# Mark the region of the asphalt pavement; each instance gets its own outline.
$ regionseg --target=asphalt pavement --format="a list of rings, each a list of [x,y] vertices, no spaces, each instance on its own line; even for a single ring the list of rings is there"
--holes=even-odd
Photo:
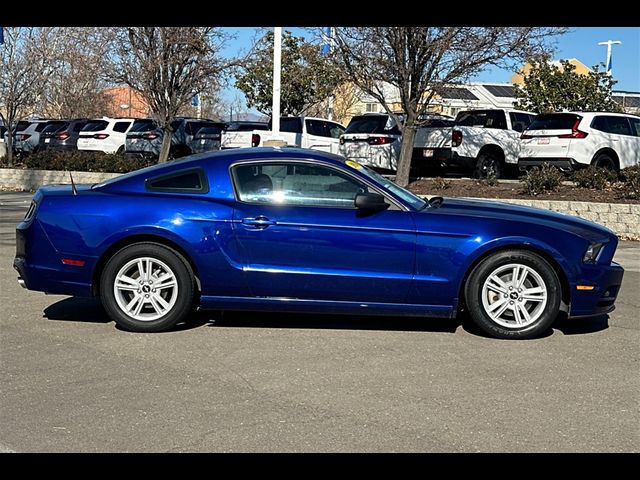
[[[587,320],[559,320],[546,337],[527,341],[501,341],[483,337],[466,324],[451,320],[250,313],[202,314],[193,325],[169,333],[135,334],[117,329],[96,301],[27,291],[18,286],[12,264],[14,253],[14,227],[29,206],[30,194],[0,193],[0,452],[638,452],[640,448],[640,242],[621,242],[616,259],[627,269],[615,313]]]

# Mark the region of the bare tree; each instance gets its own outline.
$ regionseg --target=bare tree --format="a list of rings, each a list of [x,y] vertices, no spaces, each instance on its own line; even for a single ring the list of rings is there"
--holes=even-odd
[[[439,89],[451,84],[465,81],[490,65],[509,67],[544,50],[549,51],[553,36],[565,32],[560,28],[512,27],[345,27],[336,29],[335,44],[341,62],[352,82],[360,89],[380,102],[386,111],[397,120],[402,129],[402,145],[396,178],[398,184],[404,186],[408,185],[415,132],[420,125],[420,116],[427,112],[432,99]],[[404,118],[400,119],[392,108],[392,103],[400,103]],[[397,93],[396,98],[389,98],[389,86]]]
[[[109,52],[113,42],[114,33],[112,29],[97,27],[60,27],[59,32],[60,41],[52,59],[54,66],[53,72],[48,81],[44,93],[44,114],[56,118],[95,117],[104,115],[107,108],[108,98],[102,92],[107,85],[104,78]]]
[[[7,147],[7,158],[9,166],[13,164],[13,132],[19,120],[34,114],[39,111],[39,107],[45,85],[53,70],[53,58],[59,42],[59,33],[56,28],[16,27],[5,27],[5,43],[0,46],[0,117],[9,131]]]
[[[109,74],[113,80],[130,86],[141,93],[154,113],[164,133],[159,162],[166,162],[170,151],[172,131],[171,123],[183,107],[188,105],[194,94],[199,93],[213,80],[219,79],[233,62],[222,59],[219,54],[225,38],[218,29],[207,27],[130,27],[118,29],[115,42],[115,59]]]

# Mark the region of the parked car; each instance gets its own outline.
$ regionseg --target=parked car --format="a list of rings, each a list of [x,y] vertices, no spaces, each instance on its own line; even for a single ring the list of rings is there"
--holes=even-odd
[[[566,172],[591,165],[615,171],[640,163],[640,117],[634,115],[603,112],[566,112],[566,113],[539,114],[522,134],[522,149],[518,164],[521,170],[547,162]]]
[[[114,118],[104,117],[100,119],[94,119],[87,122],[80,132],[77,144],[78,150],[89,151],[98,151],[106,153],[123,153],[126,139],[126,134],[131,128],[135,119],[129,118]]]
[[[338,154],[340,136],[344,133],[344,127],[338,123],[325,119],[312,117],[294,116],[294,117],[280,117],[280,130],[277,135],[271,131],[271,121],[269,125],[269,130],[245,131],[238,131],[231,135],[223,134],[223,148],[240,148],[265,146],[269,141],[280,140],[290,147],[299,147],[315,149]]]
[[[432,129],[426,137],[424,143],[414,142],[414,157],[422,155],[425,162],[431,159],[436,163],[447,166],[452,165],[470,170],[477,177],[494,176],[498,178],[504,176],[508,169],[516,170],[520,151],[520,135],[533,119],[535,114],[523,111],[506,109],[464,110],[458,113],[453,126],[447,126],[440,129]]]
[[[396,171],[401,148],[402,134],[393,117],[387,114],[375,113],[369,113],[352,117],[344,133],[340,138],[339,154],[357,161],[365,165],[384,171]]]
[[[18,154],[27,154],[35,152],[39,147],[40,134],[46,127],[50,121],[45,119],[37,119],[33,120],[27,120],[19,121],[14,129],[13,144],[14,151]]]
[[[246,147],[247,140],[246,142],[247,135],[243,132],[262,131],[266,131],[270,129],[269,122],[238,121],[227,122],[226,127],[222,133],[221,142],[221,149]]]
[[[572,317],[611,313],[623,279],[623,269],[612,260],[619,240],[615,233],[595,223],[546,210],[489,201],[435,197],[425,201],[357,162],[316,150],[288,148],[253,148],[220,151],[149,167],[94,185],[40,187],[23,221],[17,226],[15,266],[20,284],[31,290],[75,296],[99,296],[108,315],[123,329],[144,332],[167,330],[186,320],[196,306],[205,309],[282,311],[453,318],[464,308],[482,331],[498,338],[531,338],[546,332],[563,309]]]
[[[46,127],[41,131],[38,148],[40,150],[48,149],[61,150],[76,150],[80,132],[89,119],[74,119],[72,120],[60,120],[50,121]]]
[[[125,149],[126,154],[134,156],[139,156],[147,158],[158,158],[162,147],[163,131],[155,121],[151,119],[136,120],[126,136]],[[173,132],[171,140],[171,145],[169,154],[169,158],[179,158],[193,153],[190,146],[197,131],[202,127],[219,125],[219,122],[207,119],[201,119],[182,117],[178,117],[171,124]]]
[[[193,153],[203,153],[203,152],[220,150],[221,146],[221,135],[226,126],[223,122],[218,124],[210,126],[204,126],[197,131],[192,140],[187,143]]]

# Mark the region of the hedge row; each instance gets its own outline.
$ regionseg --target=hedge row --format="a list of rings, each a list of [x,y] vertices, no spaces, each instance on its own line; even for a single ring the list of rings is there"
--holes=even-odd
[[[130,158],[120,154],[110,154],[99,152],[75,151],[41,151],[24,157],[19,160],[20,164],[28,169],[59,170],[124,173],[142,168],[156,163],[156,160],[152,160],[139,158]],[[2,166],[6,168],[6,156]],[[19,166],[17,161],[15,166]]]

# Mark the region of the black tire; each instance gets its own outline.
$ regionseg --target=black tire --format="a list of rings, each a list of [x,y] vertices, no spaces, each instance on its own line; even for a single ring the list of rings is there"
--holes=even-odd
[[[123,329],[136,332],[154,332],[165,331],[186,320],[191,313],[196,291],[195,279],[189,263],[176,251],[163,245],[149,242],[131,244],[120,250],[109,259],[101,275],[100,294],[102,303],[108,315]],[[160,279],[156,276],[150,276],[147,284],[143,285],[135,292],[122,291],[118,293],[115,292],[114,284],[120,271],[137,259],[148,258],[156,262],[157,271],[161,272]],[[158,282],[168,272],[174,276],[176,287],[166,287],[157,293],[152,284],[154,278]],[[148,315],[149,319],[135,318],[135,314],[127,313],[124,304],[131,299],[132,303],[137,292],[140,300],[133,307],[143,304],[137,317]],[[171,306],[163,313],[155,309],[161,304],[153,302],[150,296],[156,298],[162,295],[164,302]],[[135,277],[135,271],[129,277],[137,282],[142,276]],[[160,318],[152,318],[158,314]],[[145,294],[147,299],[142,299]]]
[[[534,253],[524,250],[506,250],[491,255],[481,261],[470,274],[465,285],[465,297],[466,305],[472,320],[487,335],[502,339],[527,339],[537,337],[549,329],[558,316],[562,296],[561,285],[556,273],[546,260]],[[525,284],[522,289],[535,288],[540,278],[546,289],[546,303],[542,302],[523,300],[523,293],[505,289],[504,301],[501,294],[490,289],[484,290],[485,284],[490,276],[502,268],[507,272],[512,264],[526,267],[536,273],[538,277],[530,273],[524,278]],[[497,320],[491,317],[486,309],[492,305],[489,295],[497,297],[494,301],[499,308],[495,309],[497,314],[502,308],[498,303],[506,306],[503,314]],[[522,309],[527,309],[533,320],[530,324],[525,319],[520,325],[516,320],[516,309],[518,318]],[[504,278],[514,278],[512,274],[507,273]],[[508,316],[513,316],[513,323],[509,320]],[[508,280],[505,284],[510,287]]]
[[[500,178],[503,176],[504,168],[502,160],[498,157],[490,153],[483,153],[478,156],[476,163],[474,174],[474,178],[486,178],[492,175],[496,178]]]
[[[592,165],[597,168],[601,168],[606,169],[613,172],[618,172],[619,168],[618,163],[614,156],[610,154],[605,152],[606,153],[601,153],[596,156],[592,162]]]

